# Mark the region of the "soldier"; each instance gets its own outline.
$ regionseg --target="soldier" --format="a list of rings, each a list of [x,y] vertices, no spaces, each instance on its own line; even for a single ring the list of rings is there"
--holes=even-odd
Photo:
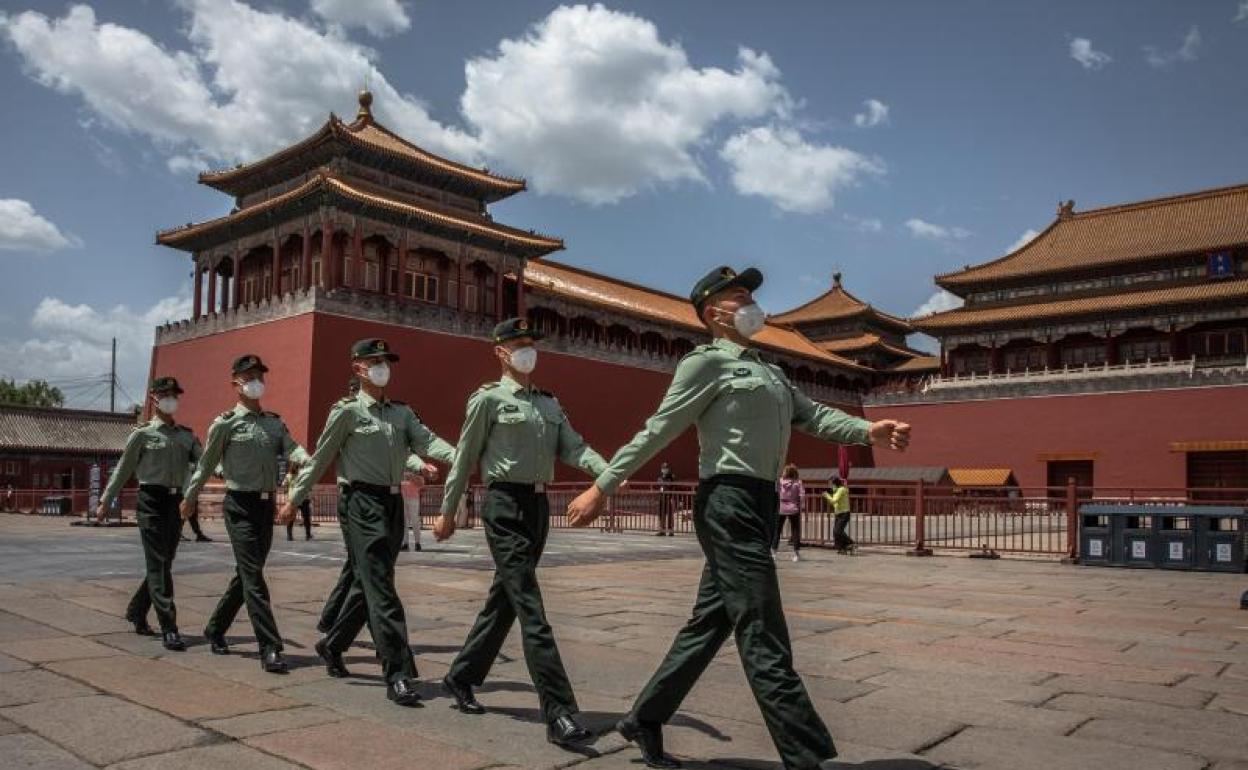
[[[347,676],[342,657],[366,621],[370,627],[388,686],[387,697],[401,706],[416,705],[420,699],[415,687],[416,667],[408,645],[405,615],[394,584],[394,570],[403,536],[403,501],[399,489],[410,454],[427,455],[447,463],[453,462],[455,449],[430,431],[406,404],[384,398],[384,389],[390,379],[390,364],[399,360],[383,339],[363,339],[351,346],[352,366],[361,379],[359,394],[339,400],[332,408],[312,459],[302,470],[279,520],[283,522],[293,517],[297,507],[336,457],[343,487],[344,533],[353,574],[350,590],[330,632],[314,646],[332,676]]]
[[[568,509],[572,526],[587,526],[598,514],[607,495],[691,424],[696,424],[700,442],[699,482],[694,505],[694,529],[707,559],[692,616],[676,637],[666,657],[617,728],[624,738],[638,742],[648,767],[675,768],[680,764],[663,751],[661,730],[730,634],[735,638],[747,678],[786,770],[808,770],[837,755],[833,741],[793,668],[791,646],[770,548],[777,504],[776,481],[786,455],[791,426],[830,442],[883,445],[903,451],[909,440],[909,426],[891,419],[871,423],[814,402],[792,385],[779,367],[763,362],[749,340],[765,326],[765,316],[752,297],[764,277],[753,267],[740,273],[723,266],[703,277],[691,292],[691,303],[715,339],[684,356],[658,409],[632,441],[617,452],[608,469]]]
[[[270,593],[262,572],[272,544],[279,457],[284,455],[290,464],[307,463],[308,453],[294,440],[279,415],[261,410],[260,400],[265,390],[265,374],[268,370],[258,356],[250,354],[237,358],[231,368],[231,382],[240,397],[237,404],[214,420],[209,429],[205,451],[188,486],[182,508],[183,517],[188,517],[196,510],[199,493],[220,462],[226,486],[222,512],[236,562],[236,571],[203,631],[214,654],[224,655],[230,653],[225,635],[244,602],[260,649],[262,670],[284,675],[289,668],[282,654],[283,645],[271,608]]]
[[[96,521],[103,521],[110,505],[126,482],[137,472],[138,479],[137,514],[146,565],[146,577],[133,596],[126,611],[126,619],[134,624],[135,632],[142,635],[154,635],[146,617],[149,608],[154,606],[162,631],[162,641],[166,649],[180,651],[186,648],[177,628],[171,567],[178,546],[181,523],[178,513],[182,490],[192,466],[200,459],[202,449],[199,441],[188,427],[176,424],[173,417],[178,405],[178,396],[184,392],[174,377],[161,377],[153,380],[148,389],[155,413],[151,420],[136,427],[129,436],[120,461],[114,470],[97,506]]]
[[[448,474],[440,518],[433,532],[439,542],[454,533],[456,511],[474,465],[479,459],[482,479],[489,487],[481,517],[497,569],[485,605],[442,685],[463,713],[480,714],[486,710],[476,701],[471,688],[482,684],[515,620],[519,618],[525,659],[538,695],[550,742],[565,746],[581,743],[593,737],[577,720],[578,707],[546,616],[535,572],[549,531],[549,504],[543,487],[552,480],[555,457],[594,476],[604,471],[607,464],[571,426],[561,406],[551,393],[533,387],[529,379],[538,355],[534,343],[543,337],[522,319],[507,320],[494,327],[494,352],[502,366],[501,380],[485,384],[470,396],[454,465]]]

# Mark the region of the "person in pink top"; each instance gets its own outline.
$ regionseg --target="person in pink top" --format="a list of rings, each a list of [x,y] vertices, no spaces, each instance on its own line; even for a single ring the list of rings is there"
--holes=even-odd
[[[782,530],[785,522],[789,523],[790,539],[793,551],[792,561],[796,562],[800,561],[801,519],[804,489],[797,467],[792,464],[787,464],[778,483],[779,511],[780,519],[775,528],[772,540],[772,555],[774,559],[777,554]]]

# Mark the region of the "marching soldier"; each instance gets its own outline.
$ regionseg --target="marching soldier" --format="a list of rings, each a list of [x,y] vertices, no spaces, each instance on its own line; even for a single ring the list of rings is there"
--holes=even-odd
[[[562,407],[551,393],[531,386],[530,375],[536,364],[537,351],[533,344],[544,335],[530,329],[524,319],[510,319],[494,327],[494,351],[502,366],[501,380],[485,384],[470,396],[454,465],[448,475],[439,521],[433,531],[439,542],[454,534],[456,511],[474,465],[480,460],[481,476],[489,489],[481,515],[497,570],[485,604],[442,685],[463,713],[480,714],[486,710],[476,701],[472,688],[482,684],[515,620],[519,619],[525,658],[539,697],[549,741],[561,745],[575,745],[593,737],[577,720],[578,706],[546,616],[536,574],[549,529],[549,506],[543,487],[552,480],[555,458],[595,476],[605,470],[607,464],[572,427]]]
[[[399,489],[410,454],[427,455],[450,464],[454,459],[455,449],[430,431],[406,404],[384,398],[384,389],[390,379],[390,364],[399,360],[383,339],[364,339],[353,344],[351,354],[354,371],[361,377],[359,394],[339,400],[332,408],[312,459],[302,470],[279,520],[288,521],[333,460],[339,458],[338,473],[343,482],[344,535],[354,574],[350,590],[329,634],[314,645],[332,677],[348,675],[341,657],[367,621],[388,683],[386,697],[402,706],[417,704],[416,665],[409,649],[405,615],[394,584],[394,570],[403,536],[403,501]]]
[[[178,545],[182,520],[177,516],[181,493],[192,466],[200,459],[202,447],[190,428],[176,424],[173,416],[178,406],[178,396],[184,392],[174,377],[159,377],[150,382],[149,395],[154,407],[154,415],[150,421],[136,427],[129,436],[122,455],[100,499],[96,513],[97,521],[103,521],[112,502],[132,475],[138,475],[137,515],[146,566],[146,576],[131,599],[125,615],[139,635],[154,635],[146,618],[149,607],[154,607],[161,629],[164,648],[175,651],[184,651],[185,645],[178,631],[171,568]]]
[[[909,442],[909,425],[890,419],[871,423],[815,402],[792,385],[779,367],[763,362],[749,340],[765,326],[765,316],[751,296],[764,279],[753,267],[740,273],[723,266],[703,277],[691,292],[691,303],[715,339],[684,356],[658,409],[632,441],[620,449],[593,486],[569,505],[570,522],[583,527],[597,517],[607,495],[691,424],[698,426],[700,481],[694,504],[694,529],[707,559],[692,616],[676,637],[666,657],[617,728],[624,738],[638,742],[648,767],[675,768],[680,764],[663,751],[661,730],[730,634],[735,637],[743,667],[786,770],[809,770],[837,755],[833,740],[793,668],[791,646],[770,548],[777,504],[776,481],[784,461],[792,426],[830,442],[883,445],[903,451]]]
[[[203,631],[214,654],[224,655],[230,653],[225,635],[244,602],[260,649],[262,669],[270,673],[286,673],[289,668],[282,654],[283,644],[272,612],[269,590],[262,571],[272,544],[279,457],[284,455],[289,463],[298,465],[308,461],[307,453],[292,437],[279,415],[261,410],[260,400],[265,390],[266,367],[258,356],[249,354],[236,359],[232,367],[232,383],[240,396],[237,404],[214,420],[208,431],[207,444],[181,504],[184,518],[195,512],[200,491],[220,462],[226,485],[223,514],[236,561],[236,571]]]

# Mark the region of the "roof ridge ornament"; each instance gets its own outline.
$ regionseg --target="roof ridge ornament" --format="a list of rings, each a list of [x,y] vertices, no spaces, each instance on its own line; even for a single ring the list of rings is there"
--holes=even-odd
[[[1059,203],[1057,215],[1060,220],[1068,219],[1073,217],[1075,212],[1074,211],[1075,202],[1072,198],[1064,202]]]
[[[838,270],[833,273],[833,288],[841,287],[842,281],[842,273]]]
[[[373,119],[371,111],[371,106],[373,102],[373,94],[366,88],[359,92],[358,99],[359,109],[355,120],[366,123],[370,123]]]

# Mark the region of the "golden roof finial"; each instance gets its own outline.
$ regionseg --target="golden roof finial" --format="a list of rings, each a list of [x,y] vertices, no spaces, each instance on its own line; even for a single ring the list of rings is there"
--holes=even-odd
[[[842,273],[838,270],[833,273],[833,287],[840,287],[841,285]]]
[[[372,118],[371,109],[373,98],[371,91],[366,88],[360,91],[358,98],[359,106],[359,110],[357,114],[357,121],[371,121]]]

